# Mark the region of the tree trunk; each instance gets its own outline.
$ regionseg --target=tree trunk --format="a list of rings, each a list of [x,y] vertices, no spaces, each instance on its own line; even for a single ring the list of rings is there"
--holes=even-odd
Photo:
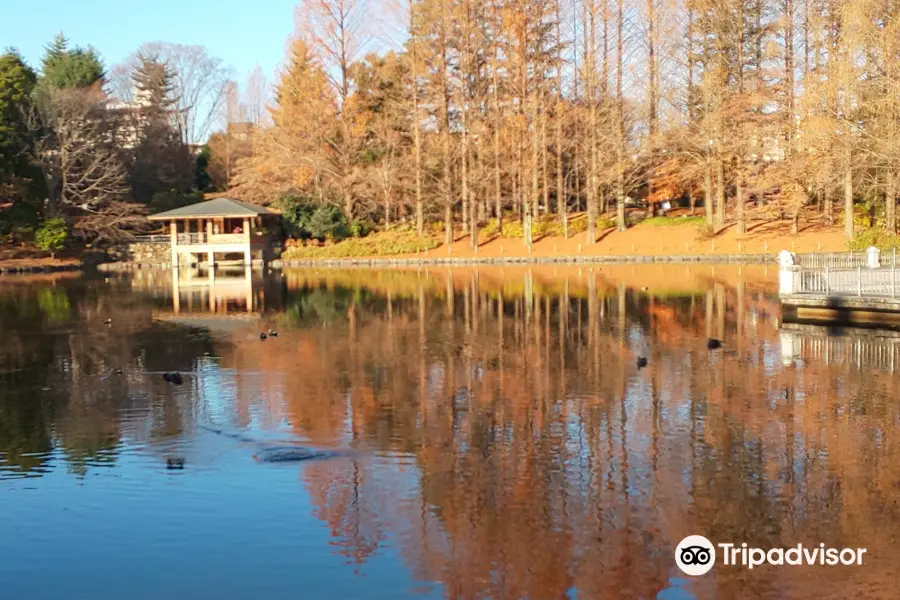
[[[743,177],[740,171],[738,171],[736,179],[736,192],[737,214],[738,235],[745,235],[747,230],[746,224],[745,209],[745,203],[743,189]]]
[[[530,222],[533,225],[538,218],[539,212],[539,173],[540,169],[539,158],[539,151],[538,110],[539,112],[537,93],[533,93],[533,112],[531,136],[531,159],[530,163],[531,171],[531,176],[532,218]],[[526,228],[526,243],[530,251],[532,246],[533,238],[533,228],[530,226]]]
[[[542,111],[541,118],[541,158],[542,164],[541,168],[542,172],[543,202],[543,210],[548,214],[550,213],[549,194],[548,163],[547,140],[547,135],[546,128],[548,115],[547,115],[546,108]]]
[[[717,156],[716,163],[716,203],[715,228],[717,231],[724,226],[725,220],[725,205],[726,195],[724,169],[724,161],[721,156]]]
[[[414,138],[415,200],[416,228],[417,235],[424,236],[424,207],[422,193],[422,163],[421,136],[419,116],[419,95],[416,34],[416,14],[415,10],[416,0],[408,0],[408,8],[409,26],[411,34],[408,44],[409,51],[412,98],[412,114]]]
[[[712,182],[712,162],[709,149],[708,148],[706,157],[704,173],[704,206],[707,226],[712,230],[714,226],[713,195]]]
[[[649,81],[648,100],[649,132],[651,137],[657,133],[657,82],[656,59],[655,23],[656,19],[655,12],[655,4],[656,0],[647,0],[648,34],[648,67],[649,71],[648,76]]]
[[[888,168],[886,174],[886,195],[885,202],[886,228],[889,234],[894,235],[896,232],[896,177],[892,168]]]
[[[832,195],[832,190],[830,186],[826,186],[823,191],[823,197],[825,220],[826,224],[830,226],[834,224],[833,206]]]
[[[617,231],[625,231],[627,226],[625,216],[625,189],[624,172],[626,157],[626,138],[624,108],[623,81],[624,59],[624,11],[623,0],[617,0],[617,79],[616,84],[618,141],[617,148],[617,174],[616,189],[617,211]]]
[[[849,239],[853,238],[854,234],[853,186],[852,167],[850,163],[852,151],[848,143],[846,153],[846,157],[847,163],[844,174],[844,206],[845,228],[845,236]]]
[[[445,206],[444,222],[445,228],[445,244],[449,249],[453,242],[453,218],[451,205],[448,202]]]
[[[500,109],[497,72],[498,64],[497,54],[500,48],[495,48],[494,58],[494,62],[492,70],[493,86],[493,107],[494,119],[493,128],[494,180],[495,210],[496,214],[498,235],[502,235],[503,225],[503,216],[500,159],[500,131],[501,127],[500,118]],[[494,6],[496,11],[496,2]]]
[[[596,225],[597,221],[597,186],[598,182],[597,163],[597,121],[596,64],[595,32],[596,22],[596,7],[593,0],[587,0],[587,24],[589,35],[586,45],[585,63],[586,79],[586,99],[589,105],[590,130],[589,134],[590,154],[590,162],[587,186],[587,244],[594,244],[597,239]],[[604,7],[604,31],[606,22],[606,11]],[[606,68],[605,51],[604,53],[604,77]],[[606,39],[604,34],[604,46],[606,43]]]
[[[564,61],[561,28],[562,19],[561,8],[561,0],[556,0],[555,5],[557,32],[557,43],[559,47],[557,61],[557,100],[555,114],[555,142],[557,210],[561,223],[564,238],[568,240],[567,199],[563,169],[562,120],[564,101],[562,87],[562,73]]]
[[[466,108],[462,107],[462,136],[461,165],[462,220],[464,227],[464,234],[472,231],[471,227],[472,221],[469,214],[474,215],[474,209],[470,210],[470,203],[474,205],[469,196],[469,183],[468,170],[469,150]]]

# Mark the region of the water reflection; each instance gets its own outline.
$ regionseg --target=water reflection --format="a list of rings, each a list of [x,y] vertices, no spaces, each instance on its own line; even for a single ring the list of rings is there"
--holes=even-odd
[[[404,582],[392,595],[434,595],[422,582],[439,583],[439,595],[450,598],[850,597],[892,597],[900,469],[892,433],[898,418],[892,337],[824,336],[821,329],[781,328],[774,279],[764,268],[650,267],[465,269],[406,271],[295,271],[272,279],[246,273],[229,305],[208,282],[193,287],[171,278],[61,281],[0,287],[0,480],[28,476],[33,487],[61,470],[83,479],[98,469],[164,477],[165,456],[186,456],[187,476],[214,494],[262,477],[243,462],[244,448],[197,429],[208,423],[263,439],[298,439],[319,447],[354,447],[363,459],[314,462],[297,468],[314,521],[326,527],[330,543],[312,547],[340,558],[357,576],[373,563]],[[716,569],[702,578],[685,582],[673,565],[672,550],[688,533],[763,547],[824,544],[869,548],[866,568]],[[256,525],[279,529],[296,522],[295,495],[269,502],[265,515],[245,504],[233,514],[257,513]],[[267,585],[300,586],[311,573],[271,571]],[[188,373],[183,387],[168,386],[157,374],[172,369]],[[723,351],[709,352],[707,337],[725,340]],[[258,332],[277,327],[280,337],[260,342]],[[193,475],[193,469],[213,469],[218,476]],[[231,314],[253,315],[250,321],[223,318]],[[636,357],[648,357],[648,368],[638,370]]]

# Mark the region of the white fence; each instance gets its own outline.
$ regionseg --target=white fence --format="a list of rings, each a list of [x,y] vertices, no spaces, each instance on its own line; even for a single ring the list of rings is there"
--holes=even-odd
[[[796,273],[798,285],[793,293],[836,296],[881,297],[898,298],[898,269],[891,267],[886,267],[874,269],[858,266],[851,269],[832,269],[828,267],[821,269],[806,269],[802,268]]]
[[[780,294],[785,295],[810,294],[819,296],[900,298],[900,274],[898,269],[896,251],[884,256],[875,249],[870,249],[865,252],[799,255],[781,253]]]
[[[854,269],[861,266],[866,266],[866,256],[865,252],[846,252],[848,253],[806,254],[797,254],[795,264],[804,269],[823,270],[827,268],[832,269]]]

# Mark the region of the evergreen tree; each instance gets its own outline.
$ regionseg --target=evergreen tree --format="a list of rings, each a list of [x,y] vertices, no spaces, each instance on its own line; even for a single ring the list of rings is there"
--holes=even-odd
[[[15,50],[9,50],[0,56],[0,182],[5,177],[20,174],[27,165],[28,157],[32,155],[32,140],[26,121],[26,116],[30,109],[30,97],[37,80],[35,73]]]
[[[135,88],[135,99],[140,105],[138,118],[141,141],[135,150],[130,177],[133,198],[147,204],[160,192],[186,192],[193,187],[195,165],[175,126],[172,111],[175,105],[173,75],[165,63],[152,56],[141,55],[140,63],[132,77]]]
[[[85,48],[77,47],[73,50],[69,50],[69,40],[60,32],[45,49],[45,55],[42,60],[42,75],[41,84],[54,89],[83,88],[89,87],[101,82],[106,77],[103,65],[96,50],[90,47]]]
[[[152,109],[162,114],[171,109],[175,103],[173,96],[174,91],[173,74],[166,64],[151,56],[143,55],[139,57],[140,63],[132,77],[135,89],[136,100],[148,109]]]

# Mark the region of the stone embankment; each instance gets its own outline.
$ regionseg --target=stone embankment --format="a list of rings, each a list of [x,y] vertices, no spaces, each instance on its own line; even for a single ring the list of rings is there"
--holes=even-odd
[[[534,265],[559,264],[637,264],[656,263],[683,264],[687,263],[704,264],[756,264],[777,263],[778,257],[774,254],[733,254],[729,255],[631,256],[616,255],[606,256],[525,257],[500,257],[480,258],[476,257],[456,258],[449,257],[441,258],[432,257],[422,258],[355,258],[333,259],[286,259],[273,261],[270,265],[274,268],[345,267],[363,266],[370,267],[468,265],[496,266],[529,264]]]

